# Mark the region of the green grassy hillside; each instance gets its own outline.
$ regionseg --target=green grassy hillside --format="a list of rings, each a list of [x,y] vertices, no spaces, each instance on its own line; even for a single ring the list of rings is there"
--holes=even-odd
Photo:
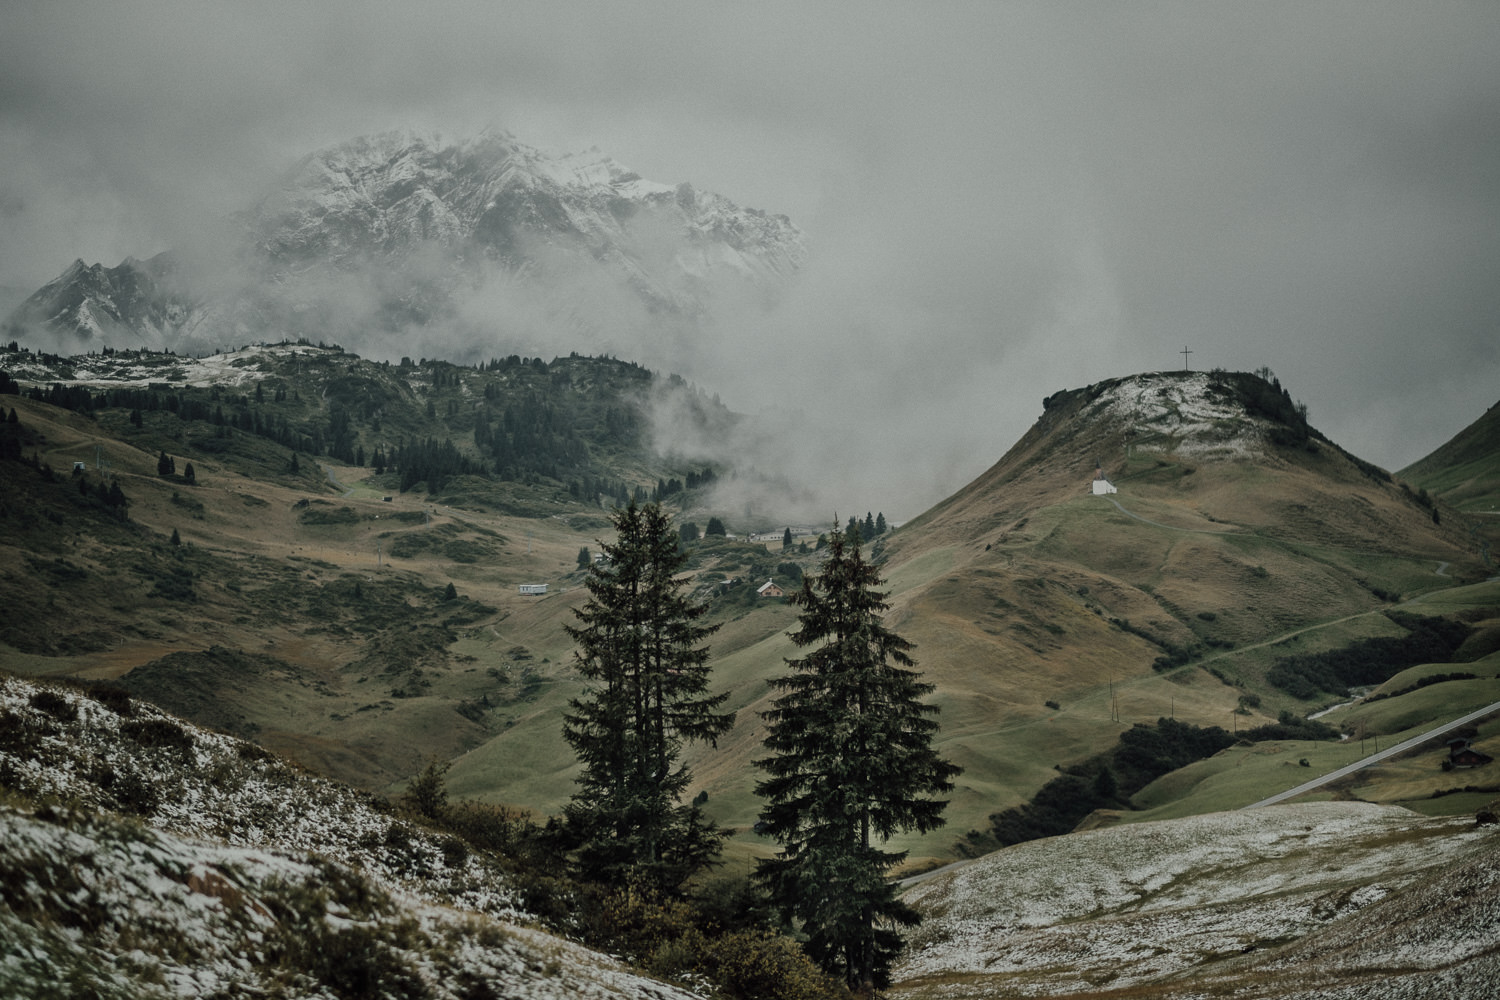
[[[150,358],[159,408],[72,399],[0,398],[16,415],[17,456],[4,464],[0,597],[13,610],[0,634],[0,667],[19,673],[113,678],[184,716],[244,736],[365,788],[396,790],[434,757],[451,761],[451,793],[554,814],[572,793],[575,762],[560,734],[562,712],[581,689],[564,628],[583,597],[580,549],[595,551],[617,489],[664,492],[667,505],[700,524],[716,513],[741,533],[731,511],[715,511],[703,471],[655,456],[648,438],[612,436],[632,393],[660,385],[622,362],[574,358],[464,370],[432,362],[374,366],[332,349],[297,348],[257,361],[238,355],[218,361],[243,381],[192,385],[192,359]],[[1064,768],[1106,750],[1132,725],[1164,717],[1234,731],[1335,704],[1337,691],[1299,699],[1266,680],[1278,658],[1403,632],[1387,610],[1455,614],[1480,627],[1495,596],[1463,609],[1438,597],[1489,573],[1471,548],[1466,513],[1419,493],[1325,441],[1279,388],[1252,375],[1125,378],[1049,397],[1037,425],[976,482],[873,545],[891,596],[890,625],[911,641],[941,710],[939,749],[963,768],[942,831],[898,843],[919,863],[952,856],[954,842],[999,810],[1021,803]],[[752,597],[753,581],[816,566],[817,554],[716,536],[690,545],[695,591],[711,605],[715,678],[740,722],[716,748],[691,748],[690,762],[711,816],[738,831],[737,854],[768,849],[751,832],[760,804],[752,793],[772,675],[784,669],[794,608]],[[471,465],[401,489],[407,466],[371,467],[417,438],[449,441]],[[505,410],[553,413],[553,443],[531,444]],[[687,386],[668,384],[712,426],[734,420]],[[1218,808],[1260,788],[1202,798],[1192,782],[1166,797]],[[131,360],[71,359],[73,378]],[[487,419],[507,445],[475,443],[475,427]],[[113,484],[129,499],[123,517],[99,497]],[[1091,493],[1098,466],[1119,492]],[[1422,696],[1443,700],[1461,689],[1444,683]],[[544,582],[545,596],[521,596],[518,584]],[[1367,730],[1401,721],[1371,716]],[[158,473],[163,451],[178,471]],[[1171,806],[1158,789],[1146,805]]]

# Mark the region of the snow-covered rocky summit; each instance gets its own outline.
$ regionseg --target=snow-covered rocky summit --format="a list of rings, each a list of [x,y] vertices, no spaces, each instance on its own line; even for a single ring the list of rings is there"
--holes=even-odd
[[[358,351],[362,334],[380,338],[442,324],[477,323],[494,331],[518,325],[558,334],[588,323],[619,325],[622,312],[692,323],[708,312],[719,296],[772,298],[807,259],[805,236],[787,217],[737,205],[721,195],[647,180],[596,150],[570,155],[549,155],[498,131],[457,139],[410,131],[391,131],[352,140],[307,156],[234,218],[226,243],[202,247],[179,264],[169,255],[110,268],[78,262],[23,303],[5,322],[7,337],[39,334],[80,347],[138,347],[198,351],[286,337],[337,340]],[[581,314],[579,300],[592,301],[599,316]],[[557,351],[581,345],[558,342]]]
[[[354,140],[309,156],[285,177],[280,188],[259,202],[246,219],[267,257],[293,266],[315,261],[336,262],[371,253],[404,256],[434,244],[457,250],[468,248],[517,267],[536,256],[528,240],[631,263],[634,271],[668,298],[677,282],[673,270],[700,276],[719,266],[766,278],[794,273],[806,256],[802,234],[786,217],[740,207],[719,195],[648,181],[597,150],[552,157],[500,131],[457,140],[409,131],[393,131]],[[664,261],[660,241],[667,235],[675,237]]]
[[[186,292],[178,283],[178,262],[169,251],[143,261],[132,257],[111,268],[77,259],[63,273],[26,299],[5,321],[7,332],[38,328],[71,333],[87,343],[146,344],[161,345],[195,329],[205,319],[205,308],[196,296]]]
[[[1207,372],[1149,372],[1108,380],[1080,390],[1060,393],[1048,399],[1049,408],[1064,399],[1082,397],[1084,401],[1077,422],[1104,428],[1121,436],[1129,449],[1206,460],[1239,460],[1265,457],[1271,445],[1302,445],[1317,433],[1308,425],[1306,407],[1294,402],[1279,383],[1256,374],[1213,371]]]

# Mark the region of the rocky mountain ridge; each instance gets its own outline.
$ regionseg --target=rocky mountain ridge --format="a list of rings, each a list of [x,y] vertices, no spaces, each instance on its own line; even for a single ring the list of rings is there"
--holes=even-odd
[[[129,259],[112,268],[78,261],[16,308],[4,322],[8,337],[38,337],[68,349],[143,346],[185,351],[304,336],[366,349],[373,330],[393,337],[432,327],[486,331],[492,341],[517,323],[539,323],[553,332],[620,321],[618,302],[629,298],[643,318],[691,325],[702,320],[717,296],[773,297],[807,259],[806,239],[788,218],[738,206],[718,194],[651,182],[599,153],[552,157],[499,131],[461,139],[394,130],[354,140],[307,156],[247,209],[235,214],[225,241],[186,260],[168,252],[144,262]],[[580,307],[580,297],[599,299],[597,307]]]

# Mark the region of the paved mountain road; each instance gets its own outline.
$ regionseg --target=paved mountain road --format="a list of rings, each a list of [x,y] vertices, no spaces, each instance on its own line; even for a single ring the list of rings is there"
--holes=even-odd
[[[1432,729],[1324,775],[1241,808],[1252,809],[1281,802],[1317,788],[1362,769],[1390,758],[1496,712],[1500,712],[1500,702],[1496,702]]]

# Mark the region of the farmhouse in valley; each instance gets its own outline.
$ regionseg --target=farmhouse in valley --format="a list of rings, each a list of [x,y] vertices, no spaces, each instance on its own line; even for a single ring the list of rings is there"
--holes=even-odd
[[[1456,738],[1448,741],[1449,755],[1448,759],[1445,763],[1445,769],[1475,767],[1482,766],[1491,762],[1493,758],[1477,750],[1470,745],[1470,741],[1465,738]]]

